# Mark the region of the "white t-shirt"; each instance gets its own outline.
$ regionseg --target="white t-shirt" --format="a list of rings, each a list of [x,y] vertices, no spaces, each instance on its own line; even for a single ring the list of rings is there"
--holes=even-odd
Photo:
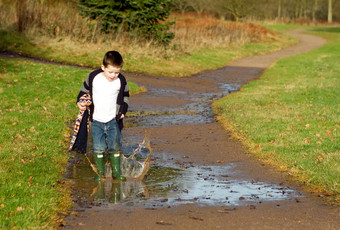
[[[103,73],[100,73],[94,78],[93,83],[93,93],[92,97],[93,97],[94,110],[93,119],[97,121],[105,123],[111,121],[116,115],[116,105],[117,99],[121,85],[120,79],[118,78],[110,82],[106,79]]]

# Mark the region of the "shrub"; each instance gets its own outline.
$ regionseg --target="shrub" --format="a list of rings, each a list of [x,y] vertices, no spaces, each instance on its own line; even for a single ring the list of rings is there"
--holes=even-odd
[[[101,20],[102,32],[109,33],[113,31],[117,32],[119,31],[128,32],[129,36],[136,38],[141,38],[149,41],[151,40],[157,43],[168,44],[175,35],[172,33],[168,32],[170,26],[174,22],[161,23],[169,17],[170,11],[169,5],[172,0],[133,0],[108,1],[98,0],[80,0],[80,7],[84,16],[87,16],[93,19]]]

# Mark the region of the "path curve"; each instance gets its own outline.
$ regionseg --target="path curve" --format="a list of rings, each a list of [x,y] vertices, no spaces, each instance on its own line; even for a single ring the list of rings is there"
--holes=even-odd
[[[327,206],[315,195],[302,192],[304,196],[296,199],[263,203],[257,205],[232,208],[227,206],[221,207],[190,205],[184,205],[150,209],[139,207],[123,207],[116,209],[97,207],[85,208],[76,216],[69,216],[64,224],[71,229],[228,229],[340,229],[340,215],[339,208]],[[292,181],[286,176],[262,164],[252,156],[245,154],[244,150],[240,143],[230,139],[230,134],[223,129],[215,120],[210,110],[202,110],[197,114],[195,122],[190,122],[190,118],[177,124],[175,120],[159,121],[147,128],[151,133],[153,152],[156,156],[169,155],[181,162],[189,162],[195,165],[220,165],[237,164],[237,170],[241,171],[239,178],[246,178],[293,187],[294,189],[301,190],[300,185]],[[146,111],[150,110],[167,111],[184,108],[195,100],[191,95],[210,94],[209,100],[203,99],[201,101],[210,105],[213,100],[229,93],[224,90],[223,85],[241,86],[259,77],[263,71],[274,63],[278,59],[315,49],[326,43],[323,39],[294,30],[290,33],[299,38],[301,42],[294,46],[271,54],[245,58],[234,62],[224,68],[206,71],[187,78],[175,79],[164,77],[149,77],[142,74],[127,73],[127,78],[147,88],[150,92],[137,95],[131,98],[131,111]],[[146,127],[137,127],[138,128],[126,128],[123,133],[124,137],[135,136],[143,137]]]

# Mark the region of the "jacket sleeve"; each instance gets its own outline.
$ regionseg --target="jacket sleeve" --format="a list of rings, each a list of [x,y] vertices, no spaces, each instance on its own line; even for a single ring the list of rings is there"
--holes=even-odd
[[[123,94],[123,98],[122,113],[125,115],[127,112],[129,105],[129,88],[128,83],[126,83]]]
[[[85,81],[84,81],[79,93],[77,97],[77,103],[79,102],[81,95],[82,97],[85,93],[86,94],[90,95],[89,78],[90,75],[88,75]]]

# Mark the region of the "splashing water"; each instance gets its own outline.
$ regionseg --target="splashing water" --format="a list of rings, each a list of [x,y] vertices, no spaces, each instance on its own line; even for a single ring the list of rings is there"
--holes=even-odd
[[[152,149],[151,147],[149,138],[147,134],[145,134],[145,136],[142,142],[138,143],[138,147],[132,151],[134,152],[133,153],[129,155],[127,152],[124,156],[124,154],[121,154],[121,171],[122,175],[128,178],[140,179],[141,180],[144,178],[148,171],[150,167],[150,162]],[[108,161],[105,165],[105,177],[108,178],[112,177],[112,170],[111,166],[109,162]]]

